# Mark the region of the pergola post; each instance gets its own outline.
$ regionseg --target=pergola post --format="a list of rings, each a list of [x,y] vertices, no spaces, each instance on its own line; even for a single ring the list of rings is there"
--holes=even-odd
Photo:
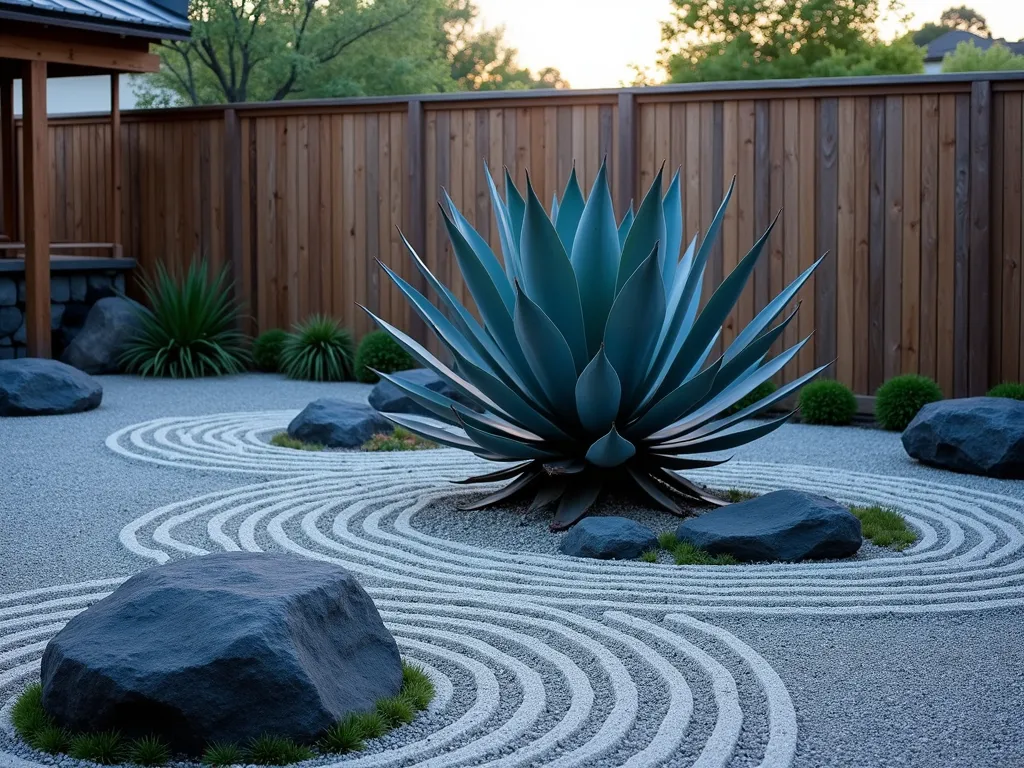
[[[2,195],[3,203],[2,218],[3,224],[2,233],[11,241],[18,241],[18,164],[17,160],[14,109],[13,77],[3,73],[0,77],[0,167],[2,167]]]
[[[25,63],[23,68],[24,202],[26,307],[25,312],[28,355],[32,357],[49,357],[51,352],[49,172],[47,122],[47,65],[45,61],[34,60]]]
[[[111,195],[109,228],[110,232],[109,240],[112,244],[112,256],[119,259],[122,255],[121,231],[122,191],[121,185],[122,179],[121,128],[119,98],[119,76],[116,72],[110,75],[111,101],[111,138],[110,142],[111,162]]]

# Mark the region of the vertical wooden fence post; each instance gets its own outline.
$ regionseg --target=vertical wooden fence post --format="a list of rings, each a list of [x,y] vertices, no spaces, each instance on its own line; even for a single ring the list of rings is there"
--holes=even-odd
[[[973,396],[984,394],[993,382],[989,381],[990,362],[988,356],[996,351],[990,349],[990,287],[989,276],[991,256],[990,247],[990,197],[992,105],[991,81],[979,80],[972,83],[970,106],[971,165],[970,170],[970,222],[968,283],[969,289],[968,330],[968,393]]]
[[[47,65],[45,61],[34,60],[25,63],[23,78],[25,236],[26,324],[28,355],[34,357],[49,358],[51,354],[50,257],[49,161],[47,125]]]
[[[0,232],[13,241],[19,240],[18,227],[19,218],[18,207],[18,166],[15,127],[13,91],[13,77],[9,78],[0,80],[0,167],[2,167],[3,226]]]
[[[242,250],[242,191],[241,187],[242,153],[241,125],[235,109],[229,108],[224,110],[223,129],[223,162],[224,248],[225,258],[231,266],[231,273],[236,298],[244,305],[244,316],[254,318],[245,324],[252,325],[256,316],[256,295],[250,291],[245,279],[247,271]],[[249,331],[256,332],[257,328],[253,327]]]
[[[407,230],[405,234],[411,245],[425,261],[426,255],[426,205],[424,143],[425,139],[423,102],[419,99],[410,98],[407,107],[407,122],[406,126],[409,193],[406,197],[405,219]],[[416,313],[410,313],[409,326],[412,336],[422,343],[426,344],[426,328],[422,319]],[[411,284],[421,292],[426,290],[425,280],[418,270],[413,273]]]
[[[628,210],[631,202],[634,198],[637,181],[637,136],[635,95],[628,90],[619,94],[618,101],[619,140],[618,153],[619,161],[617,173],[617,188],[616,192],[617,214],[620,218]]]
[[[110,232],[110,241],[112,245],[112,256],[119,259],[122,255],[121,232],[122,193],[122,160],[119,76],[116,72],[110,76],[111,109],[110,169],[111,175],[111,192],[108,228]]]

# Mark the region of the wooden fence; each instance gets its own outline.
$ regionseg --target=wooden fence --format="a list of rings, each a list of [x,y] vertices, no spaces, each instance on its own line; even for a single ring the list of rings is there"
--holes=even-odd
[[[1018,73],[722,84],[601,91],[455,95],[248,105],[126,113],[122,117],[123,250],[150,270],[158,260],[173,266],[203,253],[216,265],[229,263],[257,330],[289,325],[313,312],[331,313],[362,334],[371,328],[358,303],[419,334],[423,330],[374,261],[376,257],[413,282],[419,282],[397,234],[400,226],[437,275],[468,301],[435,206],[443,188],[497,251],[483,164],[497,175],[505,164],[520,185],[529,177],[543,200],[559,191],[573,165],[588,188],[606,156],[618,210],[641,197],[662,163],[681,169],[686,237],[706,226],[734,175],[738,183],[704,289],[709,294],[780,210],[769,248],[722,336],[727,343],[764,303],[824,251],[831,254],[802,294],[802,311],[786,342],[816,332],[784,379],[834,358],[834,376],[866,395],[897,373],[918,372],[936,378],[949,395],[977,394],[999,380],[1024,380],[1022,253],[1024,79]],[[79,241],[105,240],[105,119],[71,118],[51,122],[53,237]]]

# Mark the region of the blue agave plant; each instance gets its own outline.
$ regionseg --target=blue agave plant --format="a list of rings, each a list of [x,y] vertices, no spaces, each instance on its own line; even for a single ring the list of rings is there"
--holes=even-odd
[[[423,387],[379,373],[453,430],[412,415],[388,415],[393,422],[430,440],[513,466],[462,482],[512,481],[466,508],[477,508],[530,493],[533,508],[557,503],[552,529],[566,529],[585,515],[606,487],[628,482],[655,505],[678,515],[691,503],[721,503],[676,472],[722,463],[699,455],[733,448],[775,431],[788,417],[752,422],[753,418],[816,376],[825,366],[812,370],[750,406],[728,415],[729,409],[793,360],[807,338],[769,360],[768,352],[797,311],[772,326],[820,261],[809,267],[739,332],[721,356],[709,362],[723,323],[739,297],[770,235],[771,226],[701,308],[700,300],[706,265],[733,188],[729,190],[699,247],[696,236],[684,250],[679,172],[663,197],[660,171],[638,209],[616,221],[604,166],[585,199],[574,170],[549,216],[528,180],[525,199],[505,171],[506,200],[502,200],[491,177],[487,177],[503,255],[501,261],[445,194],[444,220],[464,281],[478,308],[480,321],[431,273],[409,243],[405,243],[418,270],[437,295],[442,311],[399,275],[381,265],[452,358],[447,365],[405,333],[370,313],[375,321],[418,360],[479,406],[477,411]]]

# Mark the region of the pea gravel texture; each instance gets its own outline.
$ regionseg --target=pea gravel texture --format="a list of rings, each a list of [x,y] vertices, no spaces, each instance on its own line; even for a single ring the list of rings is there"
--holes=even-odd
[[[515,510],[455,513],[452,481],[481,468],[480,463],[450,450],[372,456],[334,452],[319,459],[259,451],[274,429],[239,426],[227,441],[195,418],[229,413],[292,412],[325,395],[363,403],[370,388],[355,384],[315,384],[256,374],[185,382],[102,376],[104,403],[95,411],[67,416],[0,420],[0,695],[0,707],[31,679],[31,671],[9,676],[41,653],[25,649],[40,637],[20,638],[54,611],[54,599],[83,607],[116,586],[117,580],[162,561],[224,547],[226,543],[336,558],[353,569],[372,594],[405,655],[427,666],[438,683],[440,705],[368,747],[359,757],[367,765],[666,765],[987,768],[1024,766],[1024,571],[1020,559],[1024,483],[957,475],[920,466],[905,457],[897,435],[878,430],[790,425],[735,453],[734,468],[695,477],[715,487],[812,487],[849,503],[882,499],[933,530],[918,546],[899,555],[866,550],[854,565],[819,563],[784,572],[768,566],[700,570],[663,564],[595,564],[557,556],[557,538],[545,532],[543,514]],[[77,760],[40,756],[0,729],[0,766],[85,765]],[[193,420],[159,443],[157,427],[120,438],[117,453],[105,441],[128,426],[166,417]],[[659,531],[674,528],[674,520],[622,504],[609,511],[635,516]],[[243,496],[251,510],[214,525],[203,504],[241,505]],[[191,516],[157,534],[160,522]],[[324,757],[310,763],[327,766],[347,761]]]

